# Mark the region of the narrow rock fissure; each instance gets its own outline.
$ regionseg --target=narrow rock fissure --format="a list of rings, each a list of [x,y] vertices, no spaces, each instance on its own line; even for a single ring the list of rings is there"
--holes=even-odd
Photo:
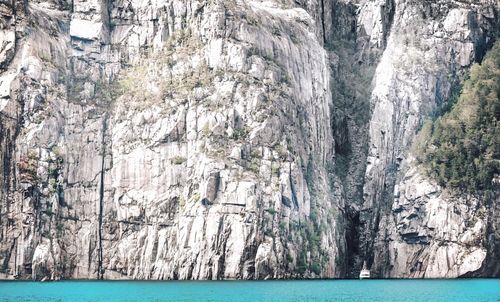
[[[326,44],[327,41],[326,36],[325,19],[325,15],[324,0],[321,0],[321,14],[322,32],[323,44]]]
[[[98,264],[97,279],[103,279],[103,275],[104,271],[102,266],[103,262],[103,249],[102,242],[103,238],[102,233],[102,227],[104,207],[104,189],[105,167],[105,161],[106,149],[105,138],[106,134],[108,117],[107,112],[103,119],[101,143],[102,148],[101,151],[101,172],[100,177],[99,200],[98,228]]]
[[[387,45],[387,41],[390,34],[394,18],[396,6],[394,0],[388,0],[386,3],[387,6],[389,6],[388,11],[387,8],[385,12],[386,14],[386,22],[382,22],[383,30],[383,40],[384,50]]]

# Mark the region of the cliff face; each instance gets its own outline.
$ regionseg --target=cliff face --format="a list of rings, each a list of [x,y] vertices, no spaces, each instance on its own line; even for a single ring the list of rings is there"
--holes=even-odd
[[[187,279],[331,277],[352,276],[360,267],[360,260],[367,259],[379,277],[452,277],[467,274],[488,275],[499,274],[495,260],[498,216],[497,196],[464,196],[440,188],[418,170],[407,151],[422,121],[443,105],[469,66],[482,58],[499,32],[496,1],[440,1],[431,4],[418,1],[180,1],[78,1],[0,2],[0,153],[2,157],[0,180],[0,270],[3,278],[90,278]]]
[[[4,163],[7,177],[3,181],[8,185],[3,192],[3,258],[6,273],[23,277],[108,278],[174,279],[277,278],[300,276],[341,276],[345,242],[342,232],[344,202],[338,191],[339,181],[326,170],[334,154],[330,119],[331,94],[327,54],[315,34],[315,21],[303,8],[266,3],[217,1],[111,2],[74,2],[72,14],[55,4],[43,3],[25,6],[28,17],[12,16],[18,23],[26,22],[25,36],[19,39],[12,63],[13,84],[18,81],[19,90],[10,90],[4,112],[15,119],[13,130],[3,146],[2,154],[13,154]]]
[[[443,1],[436,3],[396,3],[392,28],[387,44],[376,70],[371,99],[373,109],[369,125],[370,142],[363,191],[364,199],[361,215],[364,226],[365,256],[373,255],[373,269],[377,275],[395,277],[456,277],[480,268],[486,255],[488,237],[487,224],[493,224],[498,213],[493,206],[487,215],[487,203],[495,204],[499,196],[466,196],[462,193],[439,188],[415,167],[408,152],[416,131],[427,117],[446,105],[447,100],[463,74],[472,63],[481,59],[498,32],[497,9],[492,2],[458,2]]]

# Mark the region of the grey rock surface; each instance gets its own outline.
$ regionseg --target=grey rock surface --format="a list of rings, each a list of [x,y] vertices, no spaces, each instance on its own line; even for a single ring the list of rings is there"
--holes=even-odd
[[[472,63],[479,61],[498,35],[498,4],[494,1],[435,1],[431,3],[410,0],[258,1],[189,0],[131,1],[75,0],[71,1],[0,1],[0,216],[0,278],[204,279],[328,278],[354,276],[364,258],[368,260],[377,277],[455,277],[469,274],[481,276],[497,275],[498,207],[489,205],[484,196],[465,196],[439,188],[412,162],[409,147],[421,123],[444,103]]]

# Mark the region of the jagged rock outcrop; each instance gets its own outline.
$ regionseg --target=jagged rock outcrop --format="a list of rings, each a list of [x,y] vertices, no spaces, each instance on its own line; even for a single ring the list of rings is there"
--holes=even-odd
[[[480,60],[498,33],[497,8],[494,2],[440,1],[431,4],[408,1],[243,1],[203,0],[127,1],[0,1],[0,184],[0,273],[2,278],[31,278],[244,279],[338,277],[353,276],[363,258],[368,258],[379,276],[453,277],[480,270],[492,262],[491,244],[485,244],[484,235],[497,232],[488,221],[494,215],[479,197],[465,198],[441,191],[406,159],[409,144],[422,121],[444,102],[460,76],[474,62]],[[455,257],[444,272],[441,265],[445,257]],[[455,245],[443,248],[444,241],[453,241]],[[449,227],[437,231],[443,223]]]
[[[462,276],[480,269],[488,253],[489,242],[488,217],[489,200],[494,200],[492,196],[479,197],[472,195],[464,195],[449,190],[445,190],[432,181],[411,161],[411,166],[395,189],[393,203],[390,216],[382,218],[381,223],[388,234],[388,252],[387,258],[391,264],[387,269],[387,277],[403,277],[452,278]],[[383,237],[377,239],[382,241],[387,239]]]

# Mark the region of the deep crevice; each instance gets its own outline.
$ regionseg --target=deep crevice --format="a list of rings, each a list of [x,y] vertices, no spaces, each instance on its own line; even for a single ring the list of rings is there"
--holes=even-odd
[[[105,140],[107,128],[108,114],[106,113],[103,119],[101,143],[102,148],[101,151],[101,170],[100,177],[99,200],[98,228],[98,258],[97,279],[103,279],[104,270],[102,266],[103,262],[103,256],[102,239],[103,241],[102,232],[102,226],[104,207],[104,190],[105,168],[106,144]]]
[[[327,40],[326,35],[325,18],[325,13],[324,0],[321,0],[321,16],[322,32],[323,44],[326,45]]]
[[[359,212],[363,204],[363,190],[366,167],[366,160],[368,153],[368,127],[371,116],[370,108],[371,84],[381,53],[377,51],[368,54],[368,60],[360,60],[368,50],[363,46],[367,37],[362,33],[356,31],[358,10],[356,5],[343,3],[338,5],[330,20],[325,21],[332,22],[332,26],[327,28],[338,29],[341,25],[350,24],[351,31],[328,33],[324,34],[332,39],[325,44],[325,48],[330,52],[335,54],[338,59],[331,62],[331,84],[333,103],[331,111],[331,125],[335,143],[335,174],[339,177],[343,187],[342,195],[346,203],[346,207],[344,212],[345,228],[346,254],[344,258],[346,269],[344,277],[356,278],[366,257],[363,252],[366,247],[363,234],[365,227],[363,223],[363,213]]]

